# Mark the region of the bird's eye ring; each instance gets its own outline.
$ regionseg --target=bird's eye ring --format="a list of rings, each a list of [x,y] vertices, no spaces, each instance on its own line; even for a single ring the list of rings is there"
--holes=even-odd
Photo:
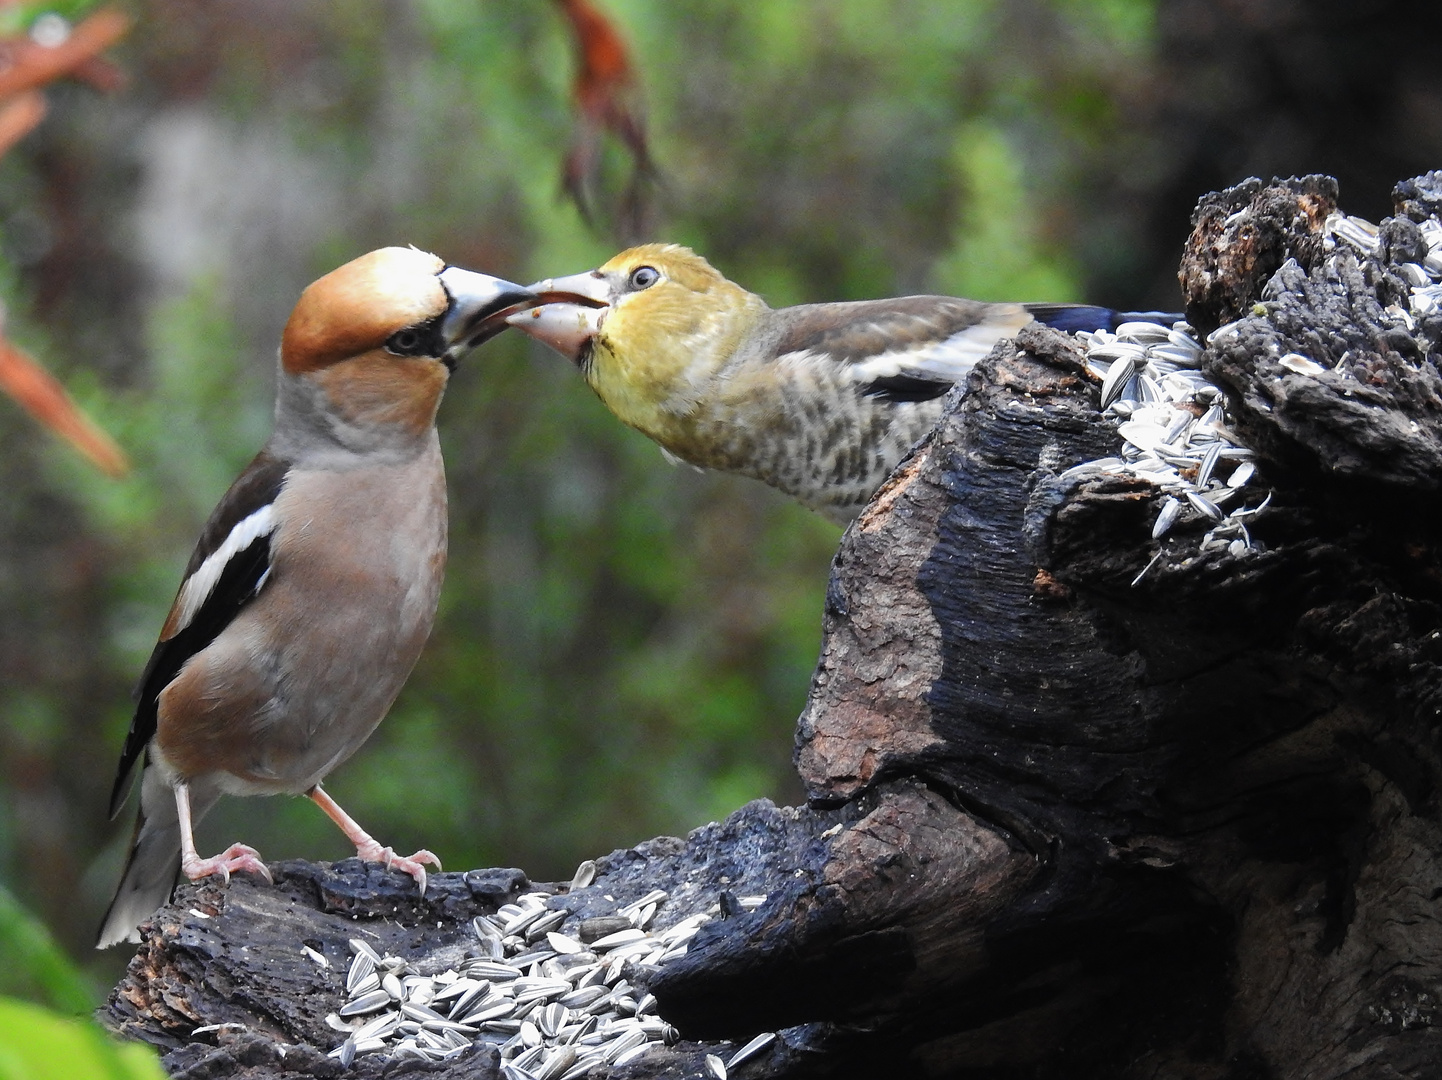
[[[386,341],[386,347],[390,352],[402,355],[414,355],[421,342],[421,334],[414,328],[406,328],[395,333]]]
[[[653,267],[648,265],[639,267],[632,271],[629,277],[629,285],[636,290],[640,290],[648,288],[656,283],[660,278],[660,272]]]

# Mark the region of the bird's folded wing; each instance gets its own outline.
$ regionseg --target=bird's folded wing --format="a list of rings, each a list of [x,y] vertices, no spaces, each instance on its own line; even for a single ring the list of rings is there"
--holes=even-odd
[[[782,331],[776,346],[777,359],[783,364],[800,355],[848,366],[851,380],[867,395],[894,401],[921,401],[940,396],[967,374],[977,361],[987,355],[998,340],[1011,336],[1033,319],[1021,304],[994,304],[940,296],[911,296],[884,300],[809,305],[777,311]]]
[[[124,744],[110,803],[111,817],[117,814],[128,792],[128,779],[135,763],[156,731],[158,697],[189,659],[210,644],[263,587],[271,567],[270,538],[276,527],[273,505],[288,472],[289,464],[262,451],[231,487],[212,514],[191,557],[178,594],[136,690],[137,708]]]

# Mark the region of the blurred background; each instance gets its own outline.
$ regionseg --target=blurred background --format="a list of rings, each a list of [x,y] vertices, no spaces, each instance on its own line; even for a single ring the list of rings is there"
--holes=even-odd
[[[1253,174],[1333,173],[1348,211],[1379,220],[1393,182],[1442,165],[1442,79],[1436,6],[1355,0],[775,0],[134,0],[129,31],[92,66],[44,87],[48,115],[0,160],[0,290],[7,338],[54,373],[132,458],[128,477],[110,480],[0,396],[0,887],[43,922],[101,990],[120,974],[126,950],[95,955],[92,937],[118,874],[134,810],[109,823],[104,810],[140,673],[205,515],[268,434],[275,342],[296,295],[312,278],[377,245],[409,242],[459,264],[523,281],[590,268],[637,238],[685,242],[775,305],[935,291],[988,299],[1093,301],[1119,307],[1175,308],[1177,262],[1197,197]],[[452,509],[451,558],[440,620],[426,653],[386,724],[326,785],[383,843],[436,850],[450,869],[517,865],[539,880],[569,877],[577,860],[705,823],[758,796],[796,802],[791,735],[818,651],[821,603],[838,530],[752,482],[669,467],[651,444],[616,424],[562,359],[507,334],[465,360],[441,410]],[[337,859],[351,853],[340,833],[303,799],[228,800],[200,828],[202,853],[244,839],[270,858]],[[0,78],[24,41],[57,40],[99,10],[94,3],[0,3]],[[0,993],[27,993],[24,973],[0,961]]]

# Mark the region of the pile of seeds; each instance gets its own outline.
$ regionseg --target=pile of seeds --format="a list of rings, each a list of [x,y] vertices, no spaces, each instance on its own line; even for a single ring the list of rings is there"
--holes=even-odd
[[[1131,475],[1149,481],[1166,493],[1152,531],[1153,538],[1161,538],[1187,509],[1215,523],[1202,542],[1202,550],[1221,545],[1237,556],[1254,547],[1245,520],[1266,507],[1267,499],[1247,507],[1243,490],[1255,475],[1252,450],[1240,445],[1228,426],[1224,394],[1199,371],[1203,348],[1186,322],[1169,326],[1148,322],[1132,322],[1119,325],[1115,332],[1101,331],[1076,335],[1087,350],[1087,367],[1102,381],[1101,404],[1105,413],[1119,421],[1118,432],[1123,440],[1121,455],[1087,462],[1066,471],[1068,476],[1091,470]]]
[[[1089,461],[1067,471],[1067,476],[1093,470],[1131,475],[1149,481],[1165,492],[1152,533],[1154,540],[1164,536],[1184,513],[1192,513],[1214,523],[1201,542],[1201,552],[1224,547],[1237,558],[1257,547],[1247,529],[1247,520],[1267,507],[1271,494],[1254,503],[1245,490],[1254,477],[1253,452],[1240,444],[1231,429],[1224,394],[1199,371],[1203,348],[1191,327],[1181,321],[1169,327],[1149,322],[1131,322],[1115,330],[1076,334],[1086,349],[1088,369],[1102,382],[1102,411],[1116,419],[1123,444],[1120,456]],[[1442,223],[1430,218],[1419,225],[1429,252],[1421,263],[1406,263],[1394,269],[1410,286],[1409,309],[1393,304],[1385,314],[1409,332],[1416,330],[1416,319],[1442,309]],[[1380,251],[1379,227],[1359,218],[1333,213],[1326,222],[1325,251],[1351,250],[1365,258],[1375,258]],[[1310,357],[1287,352],[1277,362],[1291,373],[1315,376],[1331,370]],[[1216,329],[1211,340],[1237,331],[1235,322]],[[1142,574],[1161,557],[1159,552]]]
[[[568,911],[549,906],[553,893],[534,891],[471,923],[478,942],[459,965],[429,976],[402,958],[379,954],[361,938],[349,941],[353,957],[345,976],[346,1003],[326,1021],[345,1038],[330,1054],[348,1067],[357,1055],[372,1053],[443,1061],[479,1042],[498,1046],[507,1080],[573,1080],[603,1064],[622,1065],[678,1038],[674,1029],[654,1013],[655,998],[634,988],[623,974],[629,965],[656,965],[685,954],[692,935],[721,911],[719,906],[677,920],[662,931],[650,928],[668,895],[656,889],[606,918],[579,920]],[[766,1033],[741,1048],[726,1061],[708,1059],[708,1069],[718,1077],[764,1050],[776,1037]],[[738,903],[744,911],[760,906],[765,897],[742,897]],[[330,967],[321,953],[305,949],[314,962]]]

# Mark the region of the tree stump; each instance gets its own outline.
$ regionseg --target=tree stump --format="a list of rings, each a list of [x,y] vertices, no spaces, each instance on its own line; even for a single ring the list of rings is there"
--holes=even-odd
[[[545,887],[568,921],[595,918],[662,888],[657,927],[720,904],[683,956],[629,973],[681,1040],[590,1076],[702,1077],[760,1031],[779,1037],[731,1074],[750,1077],[918,1075],[978,1078],[1300,1078],[1423,1076],[1442,1071],[1442,892],[1438,720],[1442,699],[1442,586],[1436,489],[1442,482],[1442,299],[1429,308],[1428,239],[1442,204],[1442,172],[1398,185],[1395,218],[1337,240],[1336,184],[1323,177],[1248,183],[1201,200],[1180,272],[1192,325],[1212,335],[1203,361],[1273,497],[1250,521],[1251,548],[1201,543],[1210,521],[1188,513],[1159,541],[1150,536],[1162,495],[1139,478],[1069,468],[1114,453],[1120,442],[1074,339],[1040,328],[998,346],[842,540],[827,598],[824,647],[798,731],[796,761],[810,798],[805,809],[754,803],[684,839],[663,838],[601,858],[593,885]],[[468,922],[533,888],[517,870],[438,875],[423,902],[402,878],[350,861],[330,867],[279,863],[276,886],[185,887],[156,920],[103,1015],[119,1031],[164,1047],[174,1076],[495,1076],[500,1061],[484,1040],[445,1062],[358,1055],[348,1068],[325,1054],[341,1039],[323,1020],[345,998],[340,976],[359,928],[425,973],[456,963],[477,940]],[[333,962],[325,970],[300,952],[303,942]],[[753,911],[735,898],[766,895]]]

